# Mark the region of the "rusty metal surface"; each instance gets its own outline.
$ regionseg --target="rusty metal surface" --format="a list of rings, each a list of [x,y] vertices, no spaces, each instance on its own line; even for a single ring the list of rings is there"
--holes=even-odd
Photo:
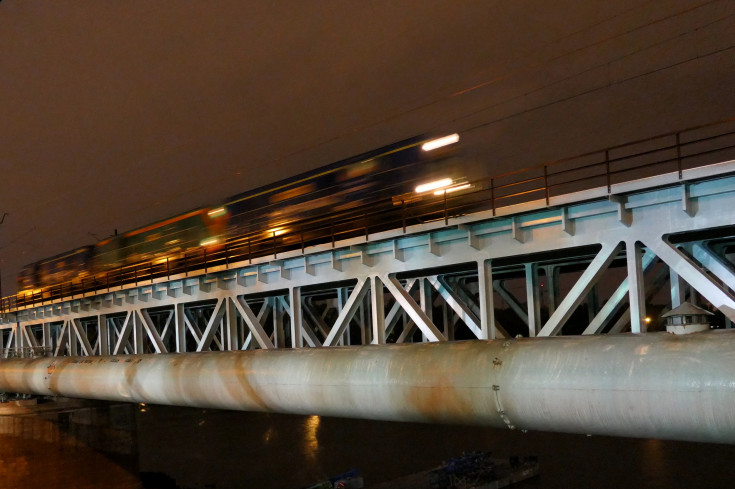
[[[735,385],[730,377],[735,365],[735,331],[721,331],[679,337],[663,333],[589,337],[568,337],[267,351],[216,352],[164,355],[8,359],[0,362],[0,390],[48,395],[244,410],[326,415],[387,420],[474,424],[521,429],[731,443],[735,443]]]

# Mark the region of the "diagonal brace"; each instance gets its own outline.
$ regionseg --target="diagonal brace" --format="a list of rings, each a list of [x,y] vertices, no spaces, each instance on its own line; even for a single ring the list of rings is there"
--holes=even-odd
[[[579,304],[584,300],[588,293],[611,263],[619,253],[622,247],[622,242],[604,244],[602,248],[588,266],[538,334],[538,336],[552,336],[558,333]]]

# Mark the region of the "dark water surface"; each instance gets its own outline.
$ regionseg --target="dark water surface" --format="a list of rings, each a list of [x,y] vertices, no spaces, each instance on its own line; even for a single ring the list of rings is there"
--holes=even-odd
[[[536,488],[727,488],[735,487],[735,446],[545,433],[526,433],[471,427],[443,426],[209,410],[156,406],[147,406],[143,412],[137,406],[96,403],[90,407],[74,405],[43,411],[22,411],[10,415],[0,412],[0,487],[5,488],[174,488],[296,488],[355,467],[367,481],[376,483],[435,466],[445,459],[472,450],[491,450],[497,455],[537,455],[542,476],[517,487]]]

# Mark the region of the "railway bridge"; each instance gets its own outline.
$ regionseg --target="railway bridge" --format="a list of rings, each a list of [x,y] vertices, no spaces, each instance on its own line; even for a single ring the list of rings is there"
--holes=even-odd
[[[424,212],[403,202],[394,229],[338,235],[331,226],[321,243],[286,247],[274,232],[272,253],[242,252],[201,258],[184,270],[143,264],[116,280],[64,284],[56,290],[3,299],[0,320],[4,359],[0,362],[0,389],[13,392],[170,404],[415,421],[475,423],[501,427],[735,443],[735,391],[730,376],[735,363],[735,271],[730,259],[735,237],[735,160],[731,159],[734,133],[718,125],[714,136],[708,125],[475,182],[477,198],[471,202],[440,192]],[[679,336],[666,333],[663,315],[687,302],[706,310],[716,331]]]

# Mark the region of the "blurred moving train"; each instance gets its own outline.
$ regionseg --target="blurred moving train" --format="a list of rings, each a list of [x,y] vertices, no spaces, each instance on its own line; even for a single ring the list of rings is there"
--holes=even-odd
[[[313,232],[320,227],[333,226],[337,222],[353,223],[366,215],[377,216],[380,209],[390,209],[420,193],[461,190],[468,186],[461,173],[455,146],[460,136],[455,134],[436,139],[414,138],[389,145],[376,150],[231,197],[218,206],[196,210],[111,237],[97,243],[29,264],[20,271],[18,278],[19,295],[74,280],[104,281],[99,277],[121,272],[124,268],[143,263],[160,264],[164,262],[167,269],[186,258],[187,254],[198,249],[215,257],[218,250],[247,246],[249,257],[253,252],[252,246],[260,246],[261,255],[269,253],[264,244],[271,237],[281,236],[280,249],[324,241],[324,233]],[[371,222],[372,229],[379,230],[382,222]]]

